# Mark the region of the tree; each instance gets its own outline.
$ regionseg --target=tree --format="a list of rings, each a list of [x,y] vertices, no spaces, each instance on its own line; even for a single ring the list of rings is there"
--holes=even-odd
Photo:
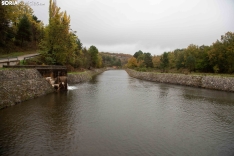
[[[97,67],[98,63],[98,49],[94,46],[93,45],[91,46],[90,47],[88,51],[91,58],[91,62],[90,66],[95,67]]]
[[[135,57],[131,57],[128,61],[127,66],[128,68],[132,68],[137,67],[137,59]]]
[[[58,8],[56,4],[54,1],[50,0],[49,11],[49,24],[45,29],[45,36],[41,43],[41,49],[46,52],[44,53],[48,59],[52,61],[48,62],[54,64],[59,64],[63,65],[73,63],[75,62],[74,58],[76,49],[77,49],[77,36],[72,32],[70,32],[70,16],[67,15],[66,10],[65,12],[61,12],[59,6]]]
[[[78,37],[76,43],[77,41],[77,47],[78,51],[82,49],[83,44],[81,42],[79,38]]]
[[[212,47],[203,45],[199,47],[199,54],[196,58],[196,62],[195,69],[202,72],[213,72],[212,65],[211,67],[209,58],[208,53],[211,49],[211,48]]]
[[[10,21],[11,23],[9,15],[9,13],[7,13],[11,11],[9,6],[4,6],[0,5],[0,37],[1,35],[0,40],[0,53],[6,50],[8,53],[10,50],[10,44],[15,35],[14,31],[13,30],[10,26]]]
[[[34,14],[32,17],[31,25],[32,31],[32,37],[34,44],[35,48],[37,49],[38,42],[43,38],[43,23],[39,20],[38,19]]]
[[[4,43],[3,48],[2,50],[0,48],[0,51],[6,51],[10,52],[11,51],[15,51],[21,50],[23,49],[19,48],[15,46],[19,46],[23,47],[25,41],[31,41],[26,44],[31,46],[32,41],[34,41],[36,47],[37,44],[40,39],[40,37],[42,34],[43,25],[33,14],[33,9],[28,5],[22,1],[15,5],[10,5],[0,6],[0,36],[1,36],[0,43]],[[30,30],[24,25],[28,22],[30,26]],[[3,30],[1,25],[5,25],[4,29]],[[16,0],[11,0],[14,1]]]
[[[161,68],[163,71],[164,72],[166,71],[164,70],[168,67],[169,63],[168,54],[167,52],[164,52],[160,59],[161,65],[160,63]]]
[[[91,57],[87,49],[86,48],[85,46],[84,48],[82,48],[81,52],[82,50],[82,57],[83,55],[82,59],[83,57],[82,61],[83,59],[83,64],[85,68],[90,68],[91,61]]]
[[[17,40],[18,38],[21,42],[21,47],[23,46],[23,42],[26,41],[31,41],[32,32],[31,30],[31,26],[27,16],[25,16],[27,15],[23,16],[19,23],[18,27],[17,36]]]
[[[27,16],[27,18],[31,21],[33,17],[33,10],[30,6],[25,3],[23,2],[25,1],[21,1],[17,4],[19,5],[15,5],[16,7],[13,13],[11,14],[13,14],[12,21],[13,23],[14,21],[15,25],[17,25],[23,17],[23,16]]]
[[[122,66],[121,61],[119,58],[116,64],[116,66]]]
[[[185,56],[184,58],[185,53],[183,49],[178,50],[178,49],[175,51],[174,51],[176,58],[176,66],[177,70],[181,68],[185,68]]]
[[[152,68],[153,66],[152,57],[151,53],[144,53],[144,62],[146,67],[148,68]]]
[[[234,33],[232,32],[227,32],[226,34],[221,36],[221,41],[224,46],[225,51],[227,56],[226,61],[227,65],[226,63],[226,72],[231,73],[233,73],[234,71]]]
[[[195,58],[191,55],[189,55],[186,60],[186,66],[189,68],[190,74],[192,70],[193,71],[195,68]]]
[[[225,33],[227,34],[221,36],[221,40],[220,41],[218,40],[214,43],[213,44],[210,51],[208,53],[210,63],[213,68],[214,72],[225,73],[233,73],[234,71],[234,33],[230,32]]]
[[[168,55],[169,65],[168,65],[170,69],[176,68],[176,64],[175,53],[173,52],[168,52]]]
[[[157,55],[158,56],[153,56],[152,60],[153,64],[154,69],[155,68],[158,68],[159,70],[160,66],[160,60],[161,56]]]
[[[143,52],[142,54],[140,53],[137,58],[137,66],[141,68],[142,68],[146,67],[145,60],[144,62],[145,58],[145,54]]]
[[[97,63],[96,67],[101,68],[103,66],[102,59],[101,55],[99,53],[98,55]]]
[[[132,56],[135,57],[137,59],[139,56],[143,54],[143,53],[140,49],[138,52],[134,52],[136,53]]]

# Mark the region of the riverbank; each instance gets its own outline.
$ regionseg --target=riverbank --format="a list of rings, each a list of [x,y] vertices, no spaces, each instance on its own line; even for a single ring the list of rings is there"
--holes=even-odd
[[[104,68],[100,69],[95,69],[83,72],[69,73],[68,73],[67,77],[68,75],[67,80],[68,78],[68,84],[72,84],[77,83],[87,82],[91,80],[93,76],[97,75],[107,70]]]
[[[0,87],[0,109],[20,103],[27,100],[42,96],[47,94],[52,93],[55,91],[51,85],[46,81],[36,69],[2,69],[4,70],[0,70],[0,82],[1,80]],[[107,69],[93,69],[95,70],[85,71],[86,72],[68,74],[68,83],[78,83],[90,81],[92,77],[105,71]]]
[[[140,72],[130,69],[126,69],[126,72],[132,77],[144,80],[158,82],[163,83],[167,83],[183,85],[195,87],[199,87],[208,89],[212,89],[225,91],[234,92],[234,78],[232,77],[224,77],[212,76],[192,75],[178,74],[168,73],[164,73],[144,72]]]
[[[1,80],[0,87],[0,109],[4,108],[8,106],[14,105],[23,101],[24,101],[38,97],[46,94],[54,92],[54,90],[51,85],[47,82],[45,78],[43,78],[39,72],[35,69],[3,69],[5,70],[0,70],[0,82]]]

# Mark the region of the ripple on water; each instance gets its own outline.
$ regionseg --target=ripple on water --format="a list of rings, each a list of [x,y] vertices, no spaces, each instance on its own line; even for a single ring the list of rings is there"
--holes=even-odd
[[[234,150],[234,102],[233,93],[219,92],[209,90],[143,81],[129,77],[125,71],[119,71],[107,71],[97,76],[95,80],[89,83],[85,83],[68,86],[68,92],[59,92],[24,102],[20,104],[0,111],[0,155],[99,155],[201,155],[232,155]]]

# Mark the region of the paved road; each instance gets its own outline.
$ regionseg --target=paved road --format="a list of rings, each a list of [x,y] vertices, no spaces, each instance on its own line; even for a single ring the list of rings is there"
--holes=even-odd
[[[29,57],[39,55],[39,53],[33,53],[35,54],[30,54],[26,55],[18,56],[18,60],[22,60],[26,57]]]
[[[18,61],[19,60],[24,60],[25,57],[29,57],[38,55],[40,53],[33,53],[35,54],[30,54],[18,56]],[[7,63],[1,63],[4,62],[8,61],[7,57],[6,59],[1,59],[0,57],[0,67],[4,66],[2,65],[7,65]],[[16,60],[17,58],[11,58],[13,59],[9,59],[12,60]],[[14,63],[14,62],[10,64],[12,65],[16,64]]]

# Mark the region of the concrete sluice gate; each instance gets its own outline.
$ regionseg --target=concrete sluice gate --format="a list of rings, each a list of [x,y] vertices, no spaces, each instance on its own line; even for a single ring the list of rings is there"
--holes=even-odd
[[[48,66],[48,68],[42,67],[41,66],[36,68],[44,78],[46,78],[47,81],[51,84],[54,89],[58,91],[61,90],[67,90],[68,86],[67,88],[67,68],[64,66]]]
[[[68,87],[67,82],[67,76],[59,76],[55,78],[51,77],[46,77],[46,80],[51,84],[54,89],[58,91],[61,90],[67,90]]]

